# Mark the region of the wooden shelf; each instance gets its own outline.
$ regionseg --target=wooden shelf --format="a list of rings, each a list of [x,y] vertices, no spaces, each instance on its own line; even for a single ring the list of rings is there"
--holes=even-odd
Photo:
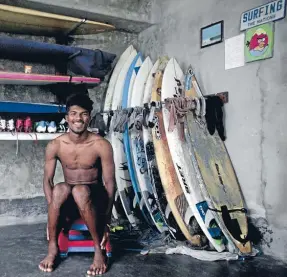
[[[28,141],[32,140],[36,141],[37,140],[50,140],[54,139],[59,136],[63,134],[64,133],[34,133],[36,132],[31,133],[17,132],[19,133],[13,132],[0,132],[0,140],[4,141],[19,140],[24,140]]]

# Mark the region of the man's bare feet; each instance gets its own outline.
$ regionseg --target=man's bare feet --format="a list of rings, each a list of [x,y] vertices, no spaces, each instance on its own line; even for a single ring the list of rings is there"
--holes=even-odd
[[[88,275],[100,275],[105,273],[107,268],[105,261],[105,259],[103,255],[102,254],[100,249],[96,249],[95,253],[94,258],[93,264],[92,264],[87,272]]]
[[[39,265],[39,269],[45,272],[52,272],[54,269],[55,261],[58,255],[58,248],[57,244],[51,243],[49,243],[48,250],[48,254],[45,258],[45,259],[41,261]]]

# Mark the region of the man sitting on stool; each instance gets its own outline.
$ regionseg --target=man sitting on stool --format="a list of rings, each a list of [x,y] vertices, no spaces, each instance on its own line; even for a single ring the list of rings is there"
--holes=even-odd
[[[67,112],[66,119],[69,128],[69,132],[62,135],[51,141],[47,146],[46,150],[43,187],[48,204],[48,225],[49,239],[48,254],[44,260],[40,262],[39,267],[42,271],[49,272],[53,271],[56,259],[59,255],[58,242],[58,236],[61,230],[64,218],[71,215],[75,216],[75,207],[87,226],[94,242],[95,251],[93,263],[87,272],[90,275],[96,275],[105,273],[106,269],[106,263],[101,251],[101,247],[105,246],[108,236],[108,225],[110,224],[111,214],[114,198],[115,172],[112,147],[108,141],[102,137],[87,130],[91,117],[91,112],[93,108],[93,102],[87,95],[79,94],[74,94],[69,97],[67,101],[66,108]],[[63,170],[65,182],[54,185],[53,180],[55,172],[57,159],[61,163]],[[103,176],[104,186],[102,183]]]

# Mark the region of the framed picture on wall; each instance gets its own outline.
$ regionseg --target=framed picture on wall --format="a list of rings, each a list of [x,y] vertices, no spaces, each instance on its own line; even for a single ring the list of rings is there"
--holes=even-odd
[[[202,28],[201,29],[201,48],[209,47],[209,46],[217,44],[222,42],[223,41],[224,25],[224,21],[220,21],[209,25]]]
[[[269,22],[246,30],[245,37],[245,62],[251,62],[265,59],[272,58],[273,57],[274,43],[274,22]]]

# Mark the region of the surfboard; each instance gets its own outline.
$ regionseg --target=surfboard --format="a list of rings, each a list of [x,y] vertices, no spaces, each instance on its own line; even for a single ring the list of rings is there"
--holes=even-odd
[[[162,185],[156,161],[151,129],[144,125],[143,125],[142,129],[143,135],[144,147],[147,165],[148,175],[149,173],[154,200],[157,204],[158,209],[164,222],[164,224],[167,228],[167,230],[171,233],[172,237],[177,238],[182,235],[174,218],[172,213],[169,213],[167,218],[164,212],[169,209],[168,205]],[[144,91],[143,104],[150,103],[151,99],[152,89],[155,75],[160,66],[162,68],[162,64],[167,62],[167,59],[161,58],[156,61],[151,70],[148,76]]]
[[[137,227],[139,223],[137,208],[133,202],[135,197],[135,193],[133,189],[128,169],[126,156],[124,150],[123,139],[123,135],[119,133],[111,132],[111,142],[113,149],[114,154],[115,170],[115,175],[118,192],[125,212],[127,217],[129,221],[133,227]],[[131,53],[121,69],[116,82],[113,96],[112,101],[112,110],[117,110],[121,105],[122,100],[124,83],[128,70],[136,55],[137,51],[134,49]]]
[[[127,163],[131,179],[132,184],[135,192],[135,200],[139,205],[147,224],[152,226],[153,224],[146,206],[145,205],[143,194],[140,188],[136,174],[136,170],[134,166],[133,156],[132,154],[129,136],[128,126],[126,124],[123,138],[124,142],[124,146],[127,159]],[[128,70],[125,80],[123,92],[122,104],[122,108],[128,108],[132,93],[134,83],[143,61],[141,53],[138,53],[131,64]]]
[[[109,81],[109,85],[106,93],[104,105],[104,111],[106,111],[111,110],[112,106],[112,101],[115,89],[116,82],[118,78],[120,72],[128,58],[131,54],[134,49],[135,48],[131,45],[122,53],[113,70],[111,77]],[[119,209],[122,210],[120,197],[118,191],[116,186],[116,188],[114,206],[113,205],[112,214],[115,219],[119,219]],[[106,112],[103,116],[103,119],[106,126],[107,126],[108,120],[108,115]],[[111,132],[108,132],[105,138],[110,142],[111,142]]]
[[[28,74],[20,72],[8,72],[0,71],[0,84],[26,85],[45,85],[61,83],[82,84],[92,85],[96,85],[100,83],[100,79],[96,78],[89,77],[73,76],[51,75],[45,74]]]
[[[79,27],[74,30],[73,35],[84,35],[93,34],[101,32],[114,30],[116,28],[114,26],[109,24],[67,16],[52,13],[48,13],[30,9],[1,4],[0,7],[0,31],[5,32],[28,34],[35,35],[52,36],[64,34],[74,28],[78,24],[82,23]]]
[[[246,242],[239,241],[244,239],[248,236],[247,216],[242,210],[245,206],[242,193],[230,158],[224,143],[220,138],[217,132],[212,136],[209,134],[204,117],[197,117],[191,113],[187,116],[187,125],[188,133],[190,137],[189,142],[191,143],[195,158],[203,180],[203,191],[206,201],[202,206],[205,211],[212,209],[216,210],[216,220],[223,233],[228,240],[230,250],[241,254],[249,254],[252,250],[251,244],[248,238]],[[186,75],[185,88],[185,95],[191,97],[204,97],[200,89],[191,67],[190,67]]]
[[[165,212],[167,219],[169,215],[171,211],[179,227],[187,240],[192,241],[194,240],[190,232],[189,228],[184,219],[187,214],[188,219],[190,217],[187,213],[188,208],[188,204],[186,200],[178,179],[175,170],[172,160],[163,124],[163,119],[162,110],[155,111],[154,121],[155,125],[152,129],[152,134],[154,147],[155,151],[155,155],[162,184],[168,204],[168,208]],[[164,65],[158,70],[155,76],[154,84],[152,90],[152,94],[151,101],[161,101],[161,90]]]
[[[141,125],[134,124],[134,122],[130,122],[134,127],[129,130],[130,145],[134,163],[134,167],[136,175],[143,199],[152,220],[158,231],[162,233],[168,230],[163,216],[157,203],[155,199],[154,192],[152,188],[151,180],[149,175],[143,138],[142,129]],[[134,82],[132,93],[131,97],[129,97],[129,102],[128,107],[143,107],[143,99],[145,86],[148,78],[149,73],[151,70],[153,65],[149,56],[144,61],[139,70]]]
[[[200,185],[196,177],[196,173],[192,165],[187,143],[180,136],[180,130],[177,125],[173,131],[169,131],[170,113],[166,106],[162,106],[164,127],[169,147],[171,150],[171,155],[177,176],[188,203],[191,210],[191,213],[195,218],[204,233],[210,242],[218,252],[222,252],[225,248],[223,241],[221,238],[223,236],[219,229],[219,228],[214,229],[210,226],[215,220],[212,213],[207,214],[210,217],[206,217],[206,222],[201,215],[202,211],[202,203],[205,199],[201,192]],[[163,77],[161,99],[163,101],[167,98],[178,97],[182,96],[184,75],[179,65],[173,57],[167,64]],[[187,224],[190,219],[187,219]]]
[[[65,105],[50,104],[38,103],[21,102],[7,101],[0,101],[0,113],[4,112],[17,113],[34,113],[38,114],[55,113],[66,113],[66,109]]]
[[[131,54],[134,49],[134,48],[131,44],[122,54],[119,59],[114,68],[110,79],[109,81],[109,85],[107,90],[105,98],[104,107],[103,106],[104,111],[108,111],[111,110],[112,105],[112,101],[115,89],[115,86],[120,72],[128,58]],[[103,119],[106,126],[107,124],[108,119],[108,115],[106,112],[103,116]]]

